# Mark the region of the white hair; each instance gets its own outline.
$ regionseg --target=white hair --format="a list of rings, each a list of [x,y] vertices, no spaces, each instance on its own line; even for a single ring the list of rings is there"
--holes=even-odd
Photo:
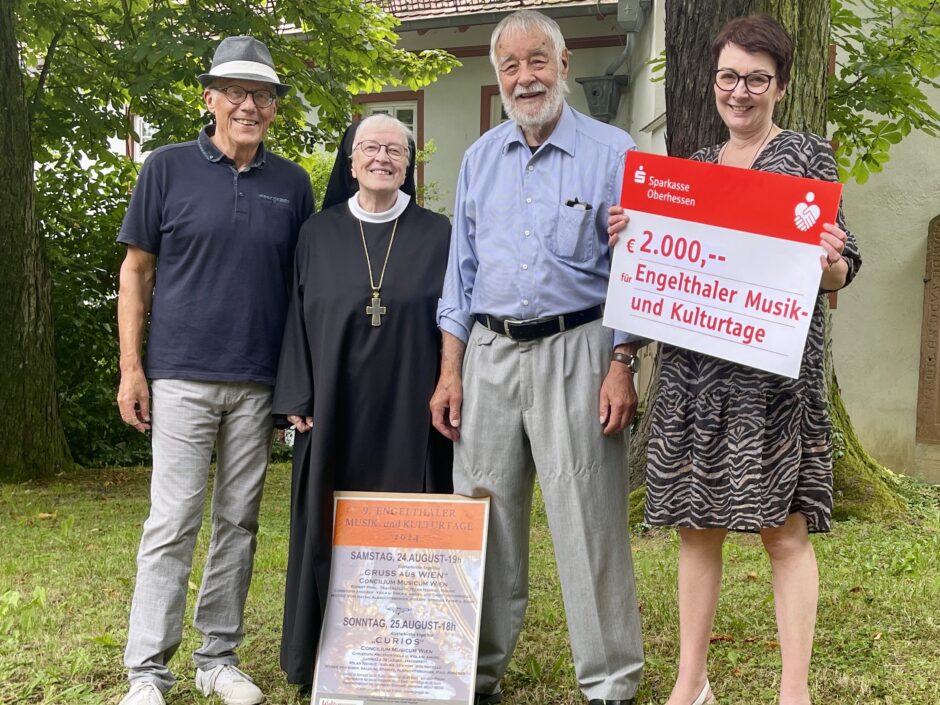
[[[414,136],[412,130],[404,123],[396,118],[384,113],[377,113],[365,118],[359,122],[354,135],[353,143],[355,144],[359,134],[363,127],[367,126],[372,127],[397,129],[401,134],[407,154],[407,162],[410,166],[412,158],[412,152],[411,145],[414,140]]]
[[[499,59],[497,55],[497,46],[503,35],[516,32],[529,33],[535,31],[539,31],[547,37],[554,50],[556,62],[560,67],[562,59],[562,55],[566,47],[563,34],[557,22],[542,13],[532,10],[519,10],[503,18],[497,25],[493,31],[490,44],[490,60],[495,70],[499,72]]]

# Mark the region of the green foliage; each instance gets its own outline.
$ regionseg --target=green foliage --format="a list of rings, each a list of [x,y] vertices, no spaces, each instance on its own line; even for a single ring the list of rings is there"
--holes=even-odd
[[[314,202],[318,209],[323,200],[329,179],[335,159],[335,153],[319,150],[304,156],[296,161],[310,174],[314,197]]]
[[[831,431],[832,447],[832,456],[834,462],[845,455],[846,449],[845,434],[841,429],[836,428]]]
[[[889,157],[889,150],[915,128],[933,136],[940,135],[940,114],[931,105],[924,88],[940,88],[940,7],[937,0],[832,0],[832,39],[838,50],[836,71],[830,82],[827,108],[829,120],[836,128],[833,138],[838,145],[837,158],[842,179],[853,179],[863,184],[871,173],[880,172]]]
[[[12,642],[23,635],[28,634],[34,629],[42,610],[46,609],[46,590],[41,586],[33,589],[31,596],[25,596],[16,590],[8,590],[0,595],[0,633],[3,639]]]
[[[439,203],[441,200],[438,182],[430,181],[416,187],[416,200],[419,205],[426,208],[432,209],[434,203]],[[437,149],[434,139],[427,139],[423,149],[417,149],[415,156],[415,164],[420,165],[429,164]],[[438,212],[446,212],[446,208],[437,208]]]
[[[666,56],[665,48],[661,52],[654,57],[649,59],[646,63],[650,68],[651,76],[650,81],[654,83],[661,83],[665,82]]]
[[[95,169],[121,159],[109,149],[108,138],[125,138],[132,133],[128,113],[139,115],[157,130],[146,148],[193,138],[206,119],[197,75],[205,71],[220,37],[249,33],[268,44],[282,80],[295,88],[281,103],[277,123],[270,140],[275,149],[292,159],[313,151],[316,145],[336,136],[347,123],[352,112],[351,93],[379,91],[384,86],[403,85],[415,90],[456,65],[456,59],[441,51],[421,51],[418,55],[396,47],[395,20],[374,4],[347,0],[286,0],[276,3],[222,1],[209,4],[102,0],[21,0],[17,10],[18,30],[31,108],[35,158],[41,163],[84,157],[95,160]],[[317,123],[309,122],[307,106],[316,106]]]
[[[295,87],[279,104],[279,113],[267,140],[272,149],[293,159],[315,152],[316,144],[334,142],[352,115],[352,94],[400,85],[416,90],[456,65],[456,60],[445,52],[427,51],[416,54],[397,48],[396,20],[374,4],[348,0],[285,0],[276,3],[223,0],[209,4],[129,0],[19,0],[14,11],[30,118],[36,172],[37,214],[50,251],[59,391],[65,429],[74,457],[81,464],[138,462],[146,456],[146,437],[120,425],[114,400],[118,378],[114,298],[122,249],[114,243],[136,175],[136,167],[113,149],[118,140],[137,138],[130,115],[138,115],[156,131],[143,149],[194,138],[208,120],[196,76],[207,69],[220,37],[248,33],[268,43],[282,81]],[[331,164],[316,156],[305,159],[320,194]],[[316,106],[317,123],[310,122],[308,106]]]
[[[57,385],[62,421],[73,457],[81,466],[100,463],[129,464],[145,462],[149,456],[149,438],[118,421],[115,398],[119,378],[115,302],[117,274],[124,251],[115,241],[126,204],[129,186],[136,176],[136,165],[125,160],[110,170],[59,169],[52,165],[40,165],[36,172],[37,213],[47,241],[53,282],[53,310],[57,371]]]

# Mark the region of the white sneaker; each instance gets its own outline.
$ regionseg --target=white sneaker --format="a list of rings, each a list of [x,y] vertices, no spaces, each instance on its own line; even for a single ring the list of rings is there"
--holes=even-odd
[[[262,691],[257,687],[249,676],[234,666],[230,665],[221,665],[208,670],[196,669],[196,685],[203,695],[208,696],[214,693],[218,695],[226,705],[256,705],[262,702],[264,698]]]
[[[131,685],[130,689],[126,696],[120,701],[119,705],[166,705],[164,698],[161,692],[153,682],[139,682]]]

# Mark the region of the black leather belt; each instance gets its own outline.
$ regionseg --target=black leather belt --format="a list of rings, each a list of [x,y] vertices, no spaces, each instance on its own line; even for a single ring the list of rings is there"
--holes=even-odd
[[[485,314],[475,314],[474,317],[477,322],[491,330],[514,340],[523,341],[533,340],[566,331],[601,318],[604,311],[603,305],[598,305],[591,308],[576,312],[552,317],[525,320],[501,319]]]

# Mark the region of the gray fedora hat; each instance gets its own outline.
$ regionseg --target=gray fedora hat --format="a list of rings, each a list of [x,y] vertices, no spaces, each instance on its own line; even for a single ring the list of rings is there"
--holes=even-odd
[[[275,71],[272,57],[265,44],[250,36],[235,36],[223,39],[216,50],[209,72],[198,76],[198,80],[203,87],[208,87],[213,80],[220,78],[242,79],[270,83],[274,85],[278,96],[283,96],[290,90],[290,86],[281,83]]]

